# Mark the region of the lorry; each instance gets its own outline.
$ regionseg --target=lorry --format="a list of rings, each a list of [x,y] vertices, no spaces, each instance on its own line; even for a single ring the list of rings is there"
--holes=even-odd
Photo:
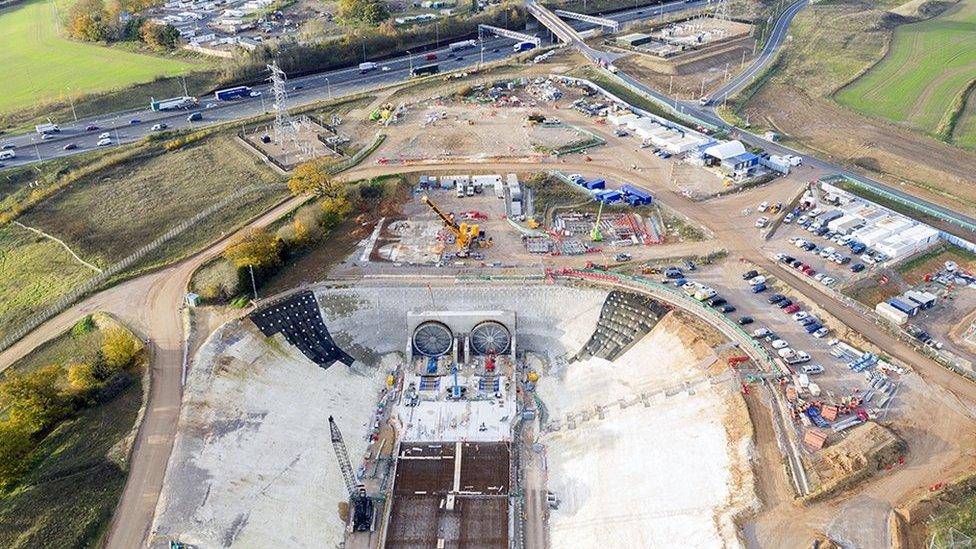
[[[238,98],[247,97],[252,97],[252,89],[247,86],[238,86],[236,87],[219,90],[214,93],[214,96],[217,101],[226,101]]]
[[[452,43],[449,46],[449,50],[452,52],[456,52],[468,49],[475,48],[477,43],[474,39],[470,40],[466,40]]]
[[[362,75],[378,68],[377,64],[373,62],[365,62],[359,64],[359,71]]]
[[[431,75],[439,73],[439,64],[431,64],[429,65],[425,65],[413,68],[410,75],[412,77],[417,77]]]
[[[156,112],[168,110],[185,109],[195,106],[198,102],[197,98],[190,96],[181,96],[172,98],[160,100],[155,100],[153,97],[150,104],[151,110]]]
[[[56,124],[48,122],[48,123],[37,125],[35,127],[37,133],[42,134],[55,133],[60,132],[60,127]]]
[[[531,41],[523,41],[519,42],[513,46],[513,51],[517,53],[518,52],[522,52],[530,50],[536,48],[536,43]]]

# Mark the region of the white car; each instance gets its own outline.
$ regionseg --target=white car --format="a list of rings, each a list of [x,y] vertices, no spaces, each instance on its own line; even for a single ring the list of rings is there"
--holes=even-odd
[[[832,285],[835,281],[835,279],[829,276],[826,276],[821,279],[821,283],[826,286],[828,286]]]
[[[867,265],[873,265],[876,263],[875,259],[871,256],[867,254],[865,254],[860,257],[861,261]]]
[[[803,239],[796,239],[794,243],[794,244],[797,248],[801,248],[806,245],[807,241]]]
[[[804,223],[809,219],[807,215],[804,214],[799,217],[797,221],[799,224],[803,224]]]
[[[825,274],[820,272],[819,272],[814,275],[813,279],[819,282],[825,277]]]
[[[112,144],[112,140],[109,138],[105,138],[98,140],[97,145],[99,147],[108,146]]]
[[[792,316],[793,320],[798,321],[799,321],[803,320],[809,316],[809,313],[808,313],[804,311],[799,311]]]
[[[757,338],[761,338],[771,334],[772,332],[767,328],[760,328],[752,332],[752,337]]]
[[[764,201],[759,204],[759,205],[757,209],[761,212],[765,212],[769,207],[769,203],[768,201]]]
[[[388,66],[382,66],[381,69],[382,72],[388,72],[392,69]]]
[[[818,374],[823,372],[824,370],[823,366],[819,364],[808,364],[801,366],[801,372],[805,374],[812,375]]]
[[[783,359],[792,358],[796,355],[796,351],[788,347],[777,350],[777,354]]]
[[[54,139],[55,136],[51,134],[47,133],[42,133],[41,138],[43,140],[47,140]]]
[[[251,91],[249,94],[250,97],[260,97],[262,94],[262,92],[258,91]]]
[[[819,339],[824,337],[829,333],[829,329],[825,327],[821,327],[821,328],[817,330],[812,334],[814,337]]]
[[[764,216],[757,219],[755,225],[758,228],[763,228],[767,226],[770,220],[766,217]]]
[[[791,224],[793,221],[794,217],[792,213],[789,213],[784,217],[783,222],[785,224]]]
[[[749,280],[749,284],[753,286],[758,286],[756,285],[762,284],[766,282],[766,278],[764,276],[760,275]]]
[[[780,349],[787,348],[789,345],[787,341],[780,339],[775,339],[771,344],[774,349]]]
[[[109,132],[105,132],[101,134],[98,137],[99,140],[110,139],[111,136]]]

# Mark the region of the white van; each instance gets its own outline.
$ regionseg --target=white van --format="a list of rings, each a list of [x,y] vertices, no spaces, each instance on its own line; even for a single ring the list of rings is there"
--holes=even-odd
[[[0,160],[7,160],[12,159],[16,157],[16,152],[13,150],[2,150],[4,151],[0,151]]]

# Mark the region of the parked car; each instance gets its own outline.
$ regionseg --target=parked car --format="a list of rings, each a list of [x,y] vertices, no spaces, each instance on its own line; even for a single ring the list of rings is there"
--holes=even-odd
[[[763,201],[758,205],[757,210],[761,212],[766,212],[769,207],[769,202],[767,201]]]
[[[753,317],[747,316],[743,316],[738,320],[738,324],[743,325],[748,325],[753,323],[754,321]]]
[[[723,313],[728,313],[735,312],[737,308],[730,304],[729,304],[722,306],[719,310]]]
[[[744,280],[748,280],[754,278],[759,275],[758,271],[754,270],[749,270],[742,275],[742,279]]]
[[[709,301],[709,305],[713,307],[717,307],[723,305],[727,303],[727,300],[721,297],[714,297]]]
[[[800,311],[796,313],[795,313],[792,318],[796,321],[800,321],[808,317],[809,313],[805,311]]]
[[[822,338],[829,334],[829,329],[825,327],[822,326],[822,327],[815,331],[812,335],[816,338]]]
[[[814,280],[819,282],[820,281],[824,278],[825,274],[823,273],[818,273],[814,275],[813,276]]]
[[[759,275],[758,275],[749,280],[749,284],[753,286],[760,285],[758,284],[763,284],[766,280],[765,276]]]
[[[767,302],[771,304],[774,304],[786,299],[784,295],[778,293],[774,293],[776,294],[773,294],[767,298]]]
[[[769,221],[768,217],[762,216],[757,219],[755,223],[756,228],[764,228],[768,225]]]
[[[826,286],[828,286],[832,285],[835,281],[835,279],[831,277],[827,276],[825,276],[822,280],[821,278],[821,283]]]
[[[789,299],[784,299],[775,304],[779,307],[777,308],[784,309],[793,306],[793,302]]]
[[[752,293],[757,294],[763,292],[767,289],[767,287],[764,283],[762,284],[758,284],[752,287]]]
[[[767,328],[763,327],[753,331],[751,335],[755,338],[761,338],[771,334],[773,332]]]
[[[824,370],[823,366],[819,364],[806,364],[801,367],[801,372],[805,374],[812,375],[819,374],[823,372]]]
[[[860,263],[854,263],[850,268],[851,272],[858,273],[862,271],[866,268],[864,264]]]
[[[626,262],[631,260],[632,259],[632,255],[628,253],[619,253],[615,255],[615,260],[619,262]]]
[[[785,348],[789,346],[788,342],[782,339],[775,339],[771,344],[774,349],[780,349]]]
[[[787,314],[792,314],[796,312],[800,309],[800,305],[796,304],[792,304],[782,310]]]
[[[785,224],[790,224],[794,221],[794,217],[792,213],[787,213],[783,220],[784,225]]]

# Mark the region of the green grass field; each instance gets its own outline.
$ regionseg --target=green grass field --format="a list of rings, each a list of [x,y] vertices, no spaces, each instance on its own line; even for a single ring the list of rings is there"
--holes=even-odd
[[[41,229],[64,240],[83,258],[103,268],[122,259],[197,212],[246,186],[278,182],[282,179],[228,135],[214,135],[176,151],[139,157],[82,178],[22,216],[21,221],[27,225]],[[204,243],[249,216],[262,211],[261,203],[242,212],[237,206],[253,206],[254,196],[249,196],[193,228],[169,245],[190,242],[189,235],[201,231]],[[287,190],[280,190],[279,195],[287,194]],[[194,246],[203,243],[194,239]]]
[[[855,110],[873,116],[890,120],[929,133],[936,133],[958,95],[976,76],[976,0],[962,0],[957,4],[934,19],[900,26],[894,31],[890,51],[881,61],[852,83],[835,94],[837,101]],[[968,116],[964,116],[950,140],[960,145],[971,144],[976,140],[976,122],[972,121],[972,100],[970,100]]]
[[[130,52],[121,49],[66,39],[61,34],[55,8],[55,0],[29,0],[0,11],[0,27],[3,31],[5,79],[0,80],[0,112],[7,112],[41,103],[63,100],[68,96],[109,90],[151,80],[159,76],[179,74],[199,67],[180,59],[173,59]],[[70,4],[62,1],[58,6],[64,14]]]
[[[85,267],[76,260],[59,244],[15,225],[8,225],[0,229],[0,335],[5,334],[31,315],[96,274],[93,270]]]

